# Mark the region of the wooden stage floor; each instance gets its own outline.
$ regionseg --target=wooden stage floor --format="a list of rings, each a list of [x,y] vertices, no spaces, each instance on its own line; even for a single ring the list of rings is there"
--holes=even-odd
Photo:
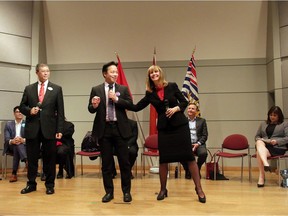
[[[183,171],[181,177],[176,179],[171,175],[168,181],[168,197],[162,201],[157,201],[156,197],[159,190],[159,180],[157,174],[149,174],[142,178],[140,174],[132,181],[132,189],[131,193],[134,200],[130,203],[123,203],[122,196],[122,192],[120,188],[121,183],[119,175],[114,179],[115,190],[114,195],[114,200],[108,203],[102,203],[101,200],[104,193],[101,175],[99,178],[98,169],[84,169],[84,175],[80,176],[80,170],[78,170],[78,177],[70,179],[56,179],[55,195],[45,195],[45,189],[44,182],[38,181],[37,191],[29,194],[21,195],[20,191],[26,184],[26,173],[20,173],[17,182],[13,183],[9,183],[9,173],[8,178],[0,181],[0,215],[6,216],[7,215],[288,215],[288,188],[283,188],[277,185],[278,176],[274,173],[270,173],[266,175],[266,183],[264,188],[257,188],[257,172],[253,172],[253,183],[248,182],[248,173],[245,171],[243,183],[240,182],[240,171],[226,171],[224,175],[230,179],[226,181],[215,181],[203,179],[201,180],[203,188],[206,194],[207,200],[206,204],[199,203],[194,190],[194,185],[192,180],[185,180]]]

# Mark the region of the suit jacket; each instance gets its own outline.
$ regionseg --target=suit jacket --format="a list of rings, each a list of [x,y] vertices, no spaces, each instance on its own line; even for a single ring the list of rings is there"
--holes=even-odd
[[[196,141],[201,143],[201,145],[207,144],[206,143],[206,142],[208,138],[208,133],[206,121],[204,118],[196,117],[196,130],[197,138],[198,140]]]
[[[270,138],[270,139],[274,139],[277,141],[277,145],[274,145],[275,148],[287,149],[288,139],[288,122],[286,121],[283,122],[283,123],[276,125],[276,126],[272,135]],[[256,133],[255,140],[262,138],[267,139],[268,139],[268,136],[266,132],[266,129],[268,125],[266,122],[266,121],[261,123]]]
[[[9,140],[15,138],[16,135],[15,120],[11,121],[9,121],[5,124],[4,133],[4,146],[3,155],[8,151],[9,147]],[[20,132],[20,136],[23,138],[25,138],[24,132],[25,124],[25,120],[22,120],[21,128]]]
[[[173,83],[169,82],[167,86],[164,89],[164,100],[162,101],[157,94],[157,92],[156,91],[148,92],[147,90],[145,95],[136,105],[132,105],[129,109],[137,112],[143,109],[149,105],[151,103],[155,108],[158,114],[158,118],[157,127],[158,130],[162,130],[170,126],[176,127],[188,123],[188,119],[187,118],[184,114],[184,112],[188,104],[187,100],[185,98],[179,89],[176,83]],[[176,106],[179,106],[181,111],[174,114],[173,114],[171,118],[167,118],[165,114],[166,110],[166,106],[167,102],[164,101],[168,100],[168,104],[170,108],[172,108]]]
[[[46,139],[55,139],[55,133],[63,133],[64,115],[64,106],[62,89],[59,85],[54,84],[49,81],[47,88],[41,107],[42,110],[36,115],[31,115],[30,112],[31,108],[37,106],[38,101],[38,82],[27,86],[25,88],[20,106],[20,110],[26,117],[26,122],[25,133],[27,139],[33,139],[37,136],[40,126],[43,134]]]
[[[93,87],[91,91],[88,105],[88,109],[90,113],[96,113],[94,120],[93,127],[92,132],[93,130],[93,136],[95,136],[99,139],[101,139],[104,133],[106,120],[106,102],[105,85],[104,83],[97,86]],[[115,83],[115,92],[118,92],[118,101],[115,105],[115,109],[117,120],[119,130],[120,134],[123,138],[127,138],[131,136],[131,130],[129,125],[128,118],[126,112],[126,108],[133,103],[129,92],[127,87]],[[92,105],[91,100],[94,96],[96,96],[100,97],[100,103],[99,105],[95,110]]]

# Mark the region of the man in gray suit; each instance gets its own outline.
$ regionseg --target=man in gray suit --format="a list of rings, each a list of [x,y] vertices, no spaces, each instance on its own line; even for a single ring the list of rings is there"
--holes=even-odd
[[[131,179],[129,158],[128,143],[127,145],[128,138],[132,136],[132,132],[129,123],[125,109],[132,104],[132,100],[128,88],[119,84],[115,83],[118,77],[117,63],[113,62],[109,62],[103,66],[102,73],[105,79],[105,82],[92,88],[89,100],[88,109],[90,113],[96,113],[93,126],[92,135],[98,138],[98,142],[100,146],[102,161],[102,167],[103,181],[106,194],[102,199],[102,202],[110,202],[114,197],[114,189],[112,175],[113,150],[114,148],[118,159],[121,173],[121,183],[123,195],[123,202],[131,202],[132,198],[130,193],[131,187]]]
[[[197,163],[199,170],[199,174],[203,164],[205,163],[208,155],[206,146],[206,142],[208,138],[208,133],[206,121],[205,119],[197,116],[199,112],[199,109],[197,105],[193,103],[189,103],[189,104],[187,108],[187,112],[189,123],[190,133],[192,145],[192,149],[195,155],[198,156]],[[182,165],[185,170],[185,178],[187,179],[191,179],[191,174],[189,171],[188,167],[187,162],[181,162]],[[201,178],[201,173],[200,176]]]
[[[28,179],[27,186],[21,190],[21,194],[29,193],[36,190],[37,185],[36,181],[38,165],[38,161],[40,153],[40,149],[42,150],[43,170],[45,170],[46,178],[45,184],[46,188],[46,194],[54,194],[55,177],[56,167],[56,139],[62,139],[64,120],[64,106],[62,88],[59,86],[49,81],[50,71],[48,65],[44,64],[38,64],[36,67],[36,73],[38,77],[38,82],[27,86],[25,88],[20,105],[20,110],[26,117],[26,124],[25,129],[28,166],[28,173],[27,175]]]
[[[16,182],[17,180],[17,173],[20,161],[25,163],[27,162],[27,158],[25,142],[24,134],[25,120],[23,120],[23,116],[19,109],[19,105],[13,108],[13,111],[15,119],[15,120],[7,122],[4,129],[4,148],[3,155],[6,153],[12,153],[13,155],[13,165],[12,174],[9,180],[9,182]]]

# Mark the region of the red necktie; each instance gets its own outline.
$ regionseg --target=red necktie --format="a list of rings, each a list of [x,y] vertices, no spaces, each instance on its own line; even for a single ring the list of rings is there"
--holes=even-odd
[[[39,93],[39,101],[41,104],[44,98],[44,83],[41,83],[41,85]]]

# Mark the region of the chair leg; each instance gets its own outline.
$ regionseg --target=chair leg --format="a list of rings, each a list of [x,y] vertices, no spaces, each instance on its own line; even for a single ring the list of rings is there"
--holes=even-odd
[[[243,182],[243,157],[242,157],[241,170],[241,182]]]
[[[143,154],[143,176],[145,176],[145,156]]]
[[[5,154],[2,158],[2,179],[4,179],[4,169],[5,165],[4,167],[5,160],[5,156],[6,156]]]
[[[8,160],[7,162],[8,158],[7,154],[5,154],[5,158],[4,169],[4,179],[8,178],[7,177],[7,168]]]
[[[74,177],[78,176],[77,175],[77,171],[76,160],[76,155],[75,153],[73,158],[74,166]]]
[[[216,180],[216,161],[214,159],[214,180]],[[211,177],[210,176],[210,178],[211,178]]]
[[[251,171],[252,167],[251,160],[251,155],[248,155],[248,158],[249,162],[248,160],[249,165],[248,170],[249,168],[249,182],[252,183],[252,169]]]
[[[278,185],[281,186],[281,182],[280,173],[280,156],[277,160],[277,164],[278,176]]]
[[[143,166],[143,159],[144,155],[142,153],[141,156],[141,179],[145,174],[143,168],[144,164]]]
[[[223,159],[224,161],[223,157],[221,157],[221,161],[222,169],[222,173],[224,176],[224,163]],[[216,156],[215,159],[216,161]]]
[[[81,175],[83,175],[83,156],[81,154]]]

